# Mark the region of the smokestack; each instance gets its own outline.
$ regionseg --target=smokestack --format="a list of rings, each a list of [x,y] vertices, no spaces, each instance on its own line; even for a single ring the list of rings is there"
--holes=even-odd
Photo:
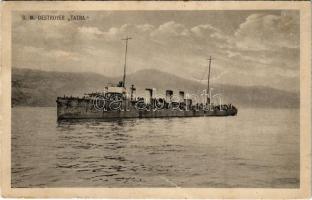
[[[136,89],[132,83],[130,90],[131,90],[131,98],[130,96],[131,101],[133,101],[136,94]]]
[[[187,93],[185,96],[185,100],[184,100],[186,107],[187,110],[190,110],[192,106],[192,99],[191,99],[189,94]]]
[[[145,103],[151,104],[153,95],[153,89],[149,88],[144,89],[146,90],[147,94],[146,97],[147,95],[147,100],[146,98],[147,102]]]
[[[171,101],[173,95],[173,91],[171,90],[166,90],[166,102],[171,102]]]
[[[179,91],[179,101],[180,103],[185,101],[184,100],[185,95],[184,91]]]

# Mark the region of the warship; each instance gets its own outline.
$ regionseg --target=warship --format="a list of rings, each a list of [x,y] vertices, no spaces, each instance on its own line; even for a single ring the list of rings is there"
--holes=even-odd
[[[158,98],[156,97],[154,88],[145,88],[145,91],[148,97],[138,97],[135,95],[136,89],[133,83],[130,88],[130,92],[128,92],[126,85],[127,54],[128,48],[128,42],[131,38],[127,37],[124,39],[125,43],[125,51],[123,73],[123,79],[116,85],[103,87],[103,91],[88,93],[81,97],[75,97],[69,96],[57,97],[57,120],[80,119],[111,119],[134,118],[149,118],[172,117],[191,117],[226,116],[233,116],[237,115],[237,108],[231,104],[222,104],[222,101],[215,105],[212,101],[213,96],[211,95],[210,86],[210,80],[211,56],[209,59],[207,88],[204,92],[203,98],[203,102],[194,102],[188,93],[181,91],[178,92],[178,96],[173,96],[173,90],[166,90],[164,98]]]

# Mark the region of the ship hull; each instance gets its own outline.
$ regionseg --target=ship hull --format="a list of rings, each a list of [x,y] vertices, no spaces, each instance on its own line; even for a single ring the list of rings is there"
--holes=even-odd
[[[119,110],[108,111],[104,109],[100,109],[95,107],[91,100],[75,98],[70,99],[66,98],[57,98],[57,120],[76,119],[109,119],[132,118],[153,118],[176,117],[185,117],[218,116],[232,116],[237,114],[237,110],[235,113],[233,110],[213,110],[193,109],[189,110],[173,109],[159,109],[161,110],[153,109],[146,109],[140,110],[129,104],[121,107],[124,108]]]

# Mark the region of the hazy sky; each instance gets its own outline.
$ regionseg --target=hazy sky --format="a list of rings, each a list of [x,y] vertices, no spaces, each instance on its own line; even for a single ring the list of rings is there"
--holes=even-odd
[[[299,12],[295,11],[119,11],[109,12],[105,11],[97,12],[44,12],[40,13],[18,12],[14,14],[12,27],[13,35],[12,41],[13,45],[12,59],[13,67],[60,71],[81,72],[85,71],[99,73],[109,76],[121,76],[123,71],[123,62],[125,45],[121,38],[128,36],[134,38],[129,41],[128,56],[128,74],[143,69],[156,69],[189,79],[198,80],[207,79],[208,56],[212,56],[212,83],[220,83],[250,86],[254,85],[267,86],[290,91],[299,91]],[[23,21],[21,15],[29,16],[31,14],[63,14],[66,18],[71,14],[80,14],[88,17],[87,21]]]

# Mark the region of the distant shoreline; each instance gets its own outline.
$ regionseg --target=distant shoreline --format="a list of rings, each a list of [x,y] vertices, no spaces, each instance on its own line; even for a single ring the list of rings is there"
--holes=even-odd
[[[111,83],[117,83],[121,79],[107,77],[97,74],[88,73],[50,72],[37,70],[21,69],[13,68],[12,73],[12,106],[19,106],[44,107],[51,107],[56,106],[56,100],[58,96],[82,96],[86,93],[91,93],[97,91],[103,91],[104,87]],[[300,104],[300,93],[276,89],[272,87],[256,86],[220,85],[216,84],[212,84],[213,94],[221,94],[223,104],[231,104],[237,106],[239,109],[243,107],[258,108],[299,108]],[[185,93],[196,94],[201,92],[206,89],[206,86],[198,82],[184,79],[168,73],[156,70],[143,70],[129,75],[127,78],[129,83],[133,84],[137,88],[137,92],[136,96],[143,96],[146,88],[156,88],[159,95],[163,95],[165,90],[172,90],[174,96],[180,91],[184,91]],[[151,79],[150,74],[154,74]],[[127,89],[131,86],[127,84]]]

